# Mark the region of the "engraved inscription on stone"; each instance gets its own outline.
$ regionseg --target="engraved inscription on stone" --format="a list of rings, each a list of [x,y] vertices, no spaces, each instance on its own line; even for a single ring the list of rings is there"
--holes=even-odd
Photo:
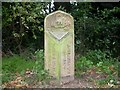
[[[48,70],[50,75],[55,78],[59,80],[60,80],[61,83],[72,81],[74,78],[74,24],[73,17],[69,14],[62,11],[56,11],[46,16],[44,23],[45,27],[44,25],[45,31],[44,30],[45,41],[45,69]]]

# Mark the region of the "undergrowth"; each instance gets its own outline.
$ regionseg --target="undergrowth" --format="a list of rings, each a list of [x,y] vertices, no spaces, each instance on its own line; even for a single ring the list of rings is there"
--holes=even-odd
[[[2,79],[2,83],[10,81],[14,79],[13,77],[14,77],[16,73],[26,72],[24,71],[27,69],[32,69],[35,63],[35,62],[31,60],[27,60],[23,58],[22,57],[17,55],[14,55],[10,57],[6,57],[2,58],[2,75],[3,73]]]
[[[99,50],[91,50],[93,51],[88,51],[88,53],[87,54],[83,56],[78,58],[75,62],[75,73],[76,77],[82,78],[80,77],[85,76],[87,76],[88,80],[94,81],[99,85],[108,84],[111,80],[113,84],[117,82],[118,68],[118,64],[120,65],[118,62],[119,61],[115,58],[113,58],[109,52],[103,52]],[[25,81],[29,83],[36,82],[36,83],[39,82],[49,81],[51,77],[49,75],[48,71],[44,70],[44,54],[43,50],[38,50],[32,55],[34,55],[34,59],[27,59],[23,57],[18,55],[14,55],[10,57],[3,57],[2,62],[2,83],[8,82],[14,80],[16,73],[19,73],[22,77],[25,77],[25,80]],[[32,72],[32,77],[27,77],[24,76],[26,71],[26,70],[30,70],[31,74]]]
[[[10,57],[3,57],[2,62],[2,83],[3,83],[7,82],[6,83],[15,79],[16,74],[18,74],[24,78],[26,82],[31,83],[33,82],[31,81],[38,83],[36,82],[42,81],[49,80],[49,78],[50,78],[48,73],[45,69],[44,71],[44,55],[43,50],[37,50],[34,54],[34,59],[32,60],[33,59],[28,59],[28,58],[17,55],[14,55]],[[29,75],[33,77],[26,77],[25,74],[28,70],[30,73],[28,73],[32,75]]]
[[[93,51],[88,51],[88,53],[87,54],[83,56],[78,58],[75,63],[75,67],[76,71],[75,73],[76,77],[80,77],[79,78],[86,75],[89,78],[93,78],[90,80],[95,80],[95,81],[98,85],[107,84],[112,80],[113,80],[114,84],[117,80],[118,70],[118,61],[115,57],[114,59],[109,52],[103,52],[99,50],[91,50]],[[98,78],[99,77],[101,78]]]

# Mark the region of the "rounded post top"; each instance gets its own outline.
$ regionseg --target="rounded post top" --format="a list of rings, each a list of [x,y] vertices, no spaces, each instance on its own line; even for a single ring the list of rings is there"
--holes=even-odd
[[[67,16],[71,18],[72,20],[73,18],[70,14],[60,10],[58,10],[56,11],[51,13],[46,16],[45,19],[46,21],[47,18],[56,14],[62,14]]]

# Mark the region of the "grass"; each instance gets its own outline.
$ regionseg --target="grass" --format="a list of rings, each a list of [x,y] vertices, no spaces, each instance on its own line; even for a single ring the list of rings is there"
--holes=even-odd
[[[42,82],[48,82],[50,77],[48,73],[48,71],[44,70],[44,54],[43,50],[38,50],[34,53],[36,54],[33,54],[35,58],[33,59],[35,60],[28,59],[27,56],[25,57],[17,55],[15,55],[8,57],[3,57],[2,62],[2,82],[3,84],[8,83],[12,81],[16,81],[17,76],[18,77],[22,77],[24,80],[26,82],[30,84],[32,84],[34,81],[34,83],[37,82],[35,83]],[[27,74],[25,73],[29,71],[29,72],[31,73]]]
[[[14,55],[10,57],[3,57],[2,60],[2,75],[3,73],[2,79],[2,83],[7,82],[11,80],[12,80],[15,75],[15,73],[18,73],[25,72],[26,69],[32,69],[35,64],[35,61],[30,60],[26,60],[20,56],[16,55]]]

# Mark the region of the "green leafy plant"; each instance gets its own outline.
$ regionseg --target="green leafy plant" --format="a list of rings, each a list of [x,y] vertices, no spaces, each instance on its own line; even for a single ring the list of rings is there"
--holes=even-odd
[[[100,80],[96,80],[97,84],[100,85],[107,85],[111,84],[115,85],[117,82],[117,78],[115,76],[111,75],[110,74],[107,78]]]
[[[82,72],[86,72],[88,69],[92,68],[93,64],[93,62],[89,60],[84,56],[80,58],[76,61],[75,65],[76,71],[76,76],[80,76],[81,71]]]
[[[35,75],[37,80],[40,81],[47,81],[50,77],[49,78],[49,73],[45,70],[44,69],[44,55],[43,50],[37,50],[35,53],[36,59],[35,66],[33,68],[33,72]]]
[[[109,52],[103,52],[99,50],[90,50],[92,51],[87,51],[89,52],[85,55],[77,59],[75,64],[75,68],[76,72],[75,71],[76,76],[79,76],[79,78],[82,74],[87,75],[88,75],[88,79],[91,78],[91,80],[95,80],[96,82],[97,83],[103,85],[101,84],[105,84],[109,83],[110,80],[114,80],[112,81],[116,82],[118,69],[118,61],[115,57],[114,59]],[[86,74],[89,73],[88,70],[89,72],[90,70],[91,74]],[[100,78],[98,79],[97,80],[97,75]]]

